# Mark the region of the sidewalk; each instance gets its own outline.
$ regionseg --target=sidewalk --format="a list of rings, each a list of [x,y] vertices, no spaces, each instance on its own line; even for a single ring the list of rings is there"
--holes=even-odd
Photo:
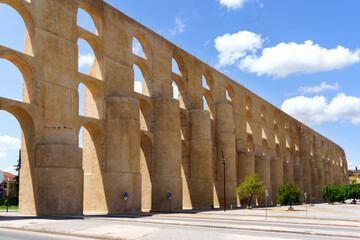
[[[267,219],[265,219],[265,208],[256,208],[252,210],[238,209],[224,212],[220,210],[202,211],[190,211],[187,213],[154,213],[146,215],[90,216],[86,216],[83,218],[42,218],[21,216],[14,212],[8,212],[0,211],[0,228],[16,229],[20,230],[53,233],[81,237],[101,239],[134,239],[142,237],[152,233],[161,231],[167,227],[172,226],[199,228],[206,230],[210,228],[215,229],[257,231],[273,233],[285,233],[308,234],[322,236],[334,236],[343,237],[360,238],[360,204],[355,205],[351,204],[337,204],[333,205],[323,204],[318,204],[313,207],[307,205],[307,217],[304,205],[294,206],[295,211],[287,211],[287,207],[276,207],[268,208],[267,215]]]

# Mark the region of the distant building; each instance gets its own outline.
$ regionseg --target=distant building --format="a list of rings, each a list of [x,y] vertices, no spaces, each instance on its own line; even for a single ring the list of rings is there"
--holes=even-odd
[[[15,184],[16,178],[15,180],[16,175],[14,175],[8,172],[4,172],[3,170],[4,177],[4,181],[0,184],[0,188],[4,189],[3,190],[3,194],[2,198],[6,198],[6,196],[7,188],[10,187],[9,190],[10,190],[9,195],[10,196],[12,196],[15,192]],[[9,186],[7,186],[7,178],[9,178]]]

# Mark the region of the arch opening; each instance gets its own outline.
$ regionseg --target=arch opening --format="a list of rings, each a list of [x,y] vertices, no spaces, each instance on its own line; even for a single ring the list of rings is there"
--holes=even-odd
[[[276,144],[275,150],[276,154],[276,158],[279,159],[281,159],[281,153],[279,144]]]
[[[93,118],[100,119],[103,117],[103,102],[102,91],[100,87],[96,84],[90,81],[84,80],[84,81],[80,83],[78,88],[79,100],[79,115]]]
[[[24,6],[17,4],[16,5],[15,1],[8,3],[0,3],[0,28],[1,32],[6,33],[12,33],[10,34],[3,34],[0,39],[0,44],[16,51],[24,53],[28,55],[33,56],[33,52],[31,40],[30,32],[32,32],[32,25],[33,25],[31,17],[27,10]]]
[[[99,55],[100,57],[99,51],[99,47],[96,41],[91,41],[94,39],[90,38],[87,38],[87,36],[80,36],[77,43],[78,45],[78,70],[79,72],[101,80],[103,79],[102,76],[102,70]]]
[[[19,211],[25,213],[32,214],[36,214],[36,206],[37,206],[32,179],[34,167],[35,142],[34,135],[35,130],[33,118],[29,114],[27,111],[20,107],[16,106],[6,106],[1,108],[0,109],[0,119],[4,126],[6,123],[6,128],[0,128],[0,168],[5,171],[15,174],[17,174],[14,168],[20,158],[19,184],[17,192],[11,192],[11,190],[15,190],[14,185],[10,184],[10,196],[13,201],[18,201],[19,205]]]
[[[226,91],[226,99],[231,102],[232,102],[234,95],[234,91],[232,87],[233,86],[228,85],[230,86],[227,86]]]
[[[262,143],[262,152],[263,156],[269,156],[269,151],[268,144],[266,140],[263,140]]]
[[[211,95],[207,93],[204,93],[203,98],[203,110],[206,110],[210,112],[210,119],[212,119],[213,121],[215,114],[214,103]]]
[[[179,66],[176,60],[174,59],[176,58],[172,58],[172,72],[178,75],[180,75],[180,71]]]
[[[151,131],[152,127],[152,110],[150,105],[147,101],[143,99],[139,99],[140,105],[140,129],[143,131]]]
[[[189,123],[187,118],[184,112],[182,111],[180,111],[180,116],[181,132],[181,139],[186,141],[187,139],[188,141],[189,129]]]
[[[95,123],[91,122],[87,122],[79,129],[78,145],[82,152],[82,166],[84,173],[84,186],[83,190],[84,192],[83,205],[83,209],[84,213],[104,212],[104,213],[108,212],[107,206],[105,189],[104,182],[104,172],[105,168],[104,151],[104,135],[102,129]],[[95,188],[94,183],[97,183]]]
[[[180,105],[180,109],[181,108],[185,109],[187,105],[187,98],[186,94],[185,87],[181,79],[175,78],[173,82],[172,81],[173,93],[173,98],[179,100]]]
[[[138,93],[142,94],[146,96],[150,96],[150,87],[151,85],[149,77],[148,71],[145,65],[140,62],[136,62],[133,66],[134,74],[134,91]]]
[[[25,62],[21,58],[14,55],[4,55],[0,57],[0,72],[2,72],[1,80],[5,80],[2,83],[4,87],[0,88],[0,97],[11,99],[16,101],[20,101],[28,103],[33,103],[35,96],[34,83],[32,73],[30,69]]]
[[[82,28],[94,34],[97,34],[97,31],[94,20],[93,19],[88,12],[81,8],[78,9],[77,18],[77,25]]]
[[[150,60],[151,53],[150,52],[150,47],[148,42],[144,35],[140,33],[136,33],[132,39],[132,53],[144,59],[149,60]]]
[[[145,134],[141,134],[140,160],[141,185],[141,196],[142,194],[141,203],[141,207],[143,212],[149,212],[152,208],[152,180],[151,180],[153,172],[154,167],[153,164],[154,164],[152,159],[153,153],[153,147],[151,139]]]
[[[213,81],[212,77],[209,72],[206,71],[202,76],[202,87],[211,91],[213,86]]]
[[[250,152],[254,152],[254,146],[253,139],[251,135],[248,135],[247,140],[247,151]]]

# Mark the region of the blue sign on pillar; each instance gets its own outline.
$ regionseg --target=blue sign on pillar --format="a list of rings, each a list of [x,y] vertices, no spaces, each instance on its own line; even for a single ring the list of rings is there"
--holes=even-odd
[[[127,201],[128,197],[128,193],[126,192],[124,192],[124,200]]]
[[[0,198],[2,198],[3,194],[3,190],[4,189],[0,188]]]
[[[170,193],[172,192],[168,193],[168,197],[170,201],[172,198],[172,193]]]

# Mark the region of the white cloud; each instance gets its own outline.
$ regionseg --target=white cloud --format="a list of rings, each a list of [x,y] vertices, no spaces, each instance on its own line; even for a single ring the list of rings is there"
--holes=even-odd
[[[302,94],[313,93],[317,93],[322,92],[328,90],[338,90],[339,88],[339,84],[337,83],[334,85],[327,84],[326,82],[322,82],[319,86],[315,86],[301,87],[297,90]]]
[[[302,44],[298,44],[293,42],[289,43],[281,43],[274,47],[262,49],[262,56],[251,55],[246,57],[240,61],[239,66],[241,70],[255,73],[259,76],[264,74],[278,78],[284,78],[291,74],[308,73],[320,72],[341,69],[351,65],[360,61],[360,50],[352,51],[341,46],[332,49],[328,49],[321,47],[317,44],[313,44],[309,39]]]
[[[85,67],[86,66],[90,66],[88,67],[92,66],[95,59],[95,58],[94,54],[91,54],[90,53],[83,55],[79,54],[78,65],[79,63],[79,68]]]
[[[0,136],[0,159],[4,158],[8,156],[8,151],[11,150],[16,149],[20,149],[21,147],[21,140],[17,138],[14,138],[6,135],[4,136]]]
[[[171,29],[170,30],[170,34],[173,35],[177,35],[175,34],[180,33],[184,32],[185,28],[185,24],[180,20],[182,19],[176,18],[175,21],[175,27]]]
[[[242,8],[245,3],[246,2],[250,0],[220,0],[220,4],[223,6],[226,6],[228,10],[231,9],[238,9]]]
[[[142,82],[138,81],[135,81],[134,84],[134,91],[140,93],[142,93]]]
[[[239,31],[238,33],[232,34],[226,33],[225,35],[217,37],[215,40],[215,47],[219,53],[218,57],[220,66],[231,65],[236,63],[240,58],[244,57],[247,53],[252,52],[250,53],[255,53],[257,49],[262,48],[263,39],[262,41],[261,36],[254,33],[246,31]]]
[[[324,96],[316,96],[312,98],[305,97],[303,96],[299,96],[285,100],[281,107],[282,110],[302,122],[309,125],[320,124],[324,122],[333,122],[341,120],[348,120],[355,125],[360,124],[360,98],[351,96],[347,96],[343,93],[340,93],[329,102]]]

